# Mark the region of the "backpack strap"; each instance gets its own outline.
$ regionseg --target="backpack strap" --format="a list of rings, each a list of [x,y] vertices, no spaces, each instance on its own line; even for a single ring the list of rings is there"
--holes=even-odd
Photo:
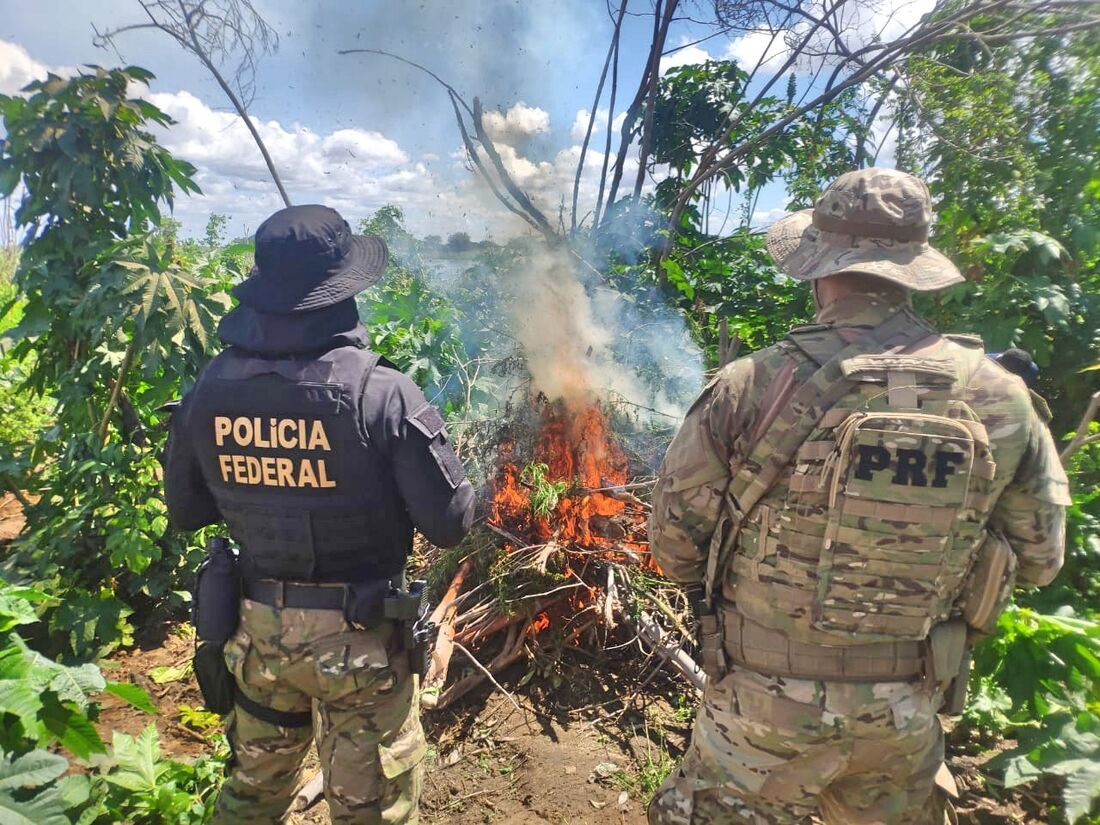
[[[788,403],[775,405],[778,413],[753,446],[728,485],[723,512],[709,546],[705,583],[706,606],[713,612],[717,602],[719,572],[723,569],[747,515],[775,484],[799,448],[817,427],[824,416],[853,386],[854,380],[845,374],[841,363],[855,356],[878,352],[900,350],[936,332],[907,307],[903,307],[879,325],[837,352],[792,393]]]

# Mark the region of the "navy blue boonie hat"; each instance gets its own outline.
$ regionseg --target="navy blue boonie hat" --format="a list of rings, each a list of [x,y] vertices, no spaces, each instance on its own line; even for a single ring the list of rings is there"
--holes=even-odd
[[[273,214],[260,225],[255,234],[255,266],[249,277],[234,288],[233,293],[241,303],[262,312],[277,314],[305,312],[333,305],[353,296],[379,280],[386,267],[389,251],[380,237],[354,235],[345,219],[334,209],[321,205],[289,206]]]

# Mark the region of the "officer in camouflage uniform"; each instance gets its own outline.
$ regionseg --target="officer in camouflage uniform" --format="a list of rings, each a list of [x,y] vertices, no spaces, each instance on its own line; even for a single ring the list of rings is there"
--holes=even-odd
[[[697,596],[702,654],[708,680],[688,753],[653,799],[650,823],[796,823],[816,814],[829,823],[939,824],[953,814],[941,789],[953,790],[937,715],[949,684],[964,668],[968,628],[989,629],[1014,582],[1049,584],[1062,564],[1068,485],[1050,434],[1034,410],[1025,384],[985,355],[978,337],[941,335],[911,310],[909,291],[936,290],[963,280],[954,265],[926,243],[933,211],[924,182],[892,169],[868,169],[845,174],[826,189],[814,209],[788,216],[769,231],[768,250],[792,277],[813,282],[818,323],[794,328],[786,340],[724,367],[695,403],[666,455],[656,490],[650,532],[653,555],[665,573]]]
[[[315,737],[324,774],[324,788],[333,823],[415,823],[426,746],[419,718],[416,683],[395,622],[384,619],[381,600],[392,582],[399,587],[415,527],[439,547],[457,544],[472,524],[474,494],[448,441],[440,415],[408,377],[366,348],[369,338],[358,317],[354,296],[382,276],[388,256],[379,238],[355,236],[334,209],[300,205],[276,212],[256,232],[256,270],[233,291],[241,304],[222,320],[218,333],[227,347],[204,371],[173,417],[164,468],[169,516],[176,527],[189,530],[224,521],[240,548],[241,604],[239,628],[223,652],[237,684],[236,706],[226,724],[235,759],[217,804],[217,823],[281,822],[302,778],[302,761]],[[363,593],[373,618],[360,627],[349,624],[344,606]]]

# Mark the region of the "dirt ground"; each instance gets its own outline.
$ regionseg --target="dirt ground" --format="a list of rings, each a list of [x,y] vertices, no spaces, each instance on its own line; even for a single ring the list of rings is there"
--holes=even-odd
[[[15,496],[10,493],[2,493],[0,497],[0,547],[14,540],[22,530],[25,523],[22,506]]]
[[[610,654],[570,653],[557,665],[525,681],[529,663],[518,663],[499,679],[512,698],[484,687],[456,707],[429,713],[424,718],[430,745],[421,820],[432,825],[520,825],[548,823],[555,825],[645,825],[645,804],[664,772],[678,760],[690,736],[693,699],[684,684],[630,648]],[[102,666],[109,679],[132,682],[146,689],[160,713],[153,718],[108,695],[104,697],[97,725],[107,740],[114,729],[135,736],[151,722],[157,725],[164,754],[191,759],[211,749],[209,737],[219,732],[217,725],[200,731],[181,722],[184,707],[201,707],[201,697],[188,668],[193,642],[187,624],[166,623],[139,628],[134,648],[117,652]],[[1003,792],[987,779],[981,769],[1007,742],[984,742],[953,731],[948,737],[950,765],[960,787],[959,822],[977,825],[1039,825],[1048,821],[1056,789],[1039,785]],[[0,546],[13,539],[23,527],[22,509],[11,495],[0,498]],[[327,825],[327,808],[323,800],[308,811],[292,815],[292,825]],[[309,772],[316,767],[316,755],[310,754]]]
[[[500,681],[516,701],[485,687],[461,705],[424,716],[430,744],[421,820],[434,825],[519,825],[523,823],[643,825],[645,803],[664,771],[679,759],[690,733],[691,699],[678,679],[651,666],[643,667],[636,651],[628,650],[602,658],[570,656],[556,668],[557,681],[540,674],[523,687],[518,687],[528,665],[516,664]],[[191,676],[157,685],[151,677],[158,668],[186,669],[192,643],[184,625],[143,628],[137,647],[117,654],[106,664],[110,678],[135,682],[148,690],[161,712],[154,719],[107,697],[98,725],[106,735],[112,728],[133,734],[155,721],[166,753],[187,759],[208,750],[206,735],[180,724],[180,705],[197,707],[202,701]],[[982,767],[1005,743],[977,742],[952,733],[950,763],[960,785],[960,822],[978,825],[1021,825],[1046,822],[1051,788],[1033,787],[999,795],[982,774]],[[329,821],[323,800],[308,811],[292,816],[294,825],[322,825]]]

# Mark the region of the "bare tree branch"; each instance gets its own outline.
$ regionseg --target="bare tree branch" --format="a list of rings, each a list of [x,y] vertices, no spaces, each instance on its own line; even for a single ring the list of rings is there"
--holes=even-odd
[[[873,37],[867,43],[853,49],[844,38],[850,26],[838,14],[848,0],[823,0],[819,9],[813,2],[785,4],[771,0],[756,0],[756,12],[748,18],[775,20],[775,13],[796,14],[807,21],[808,33],[801,36],[782,67],[747,107],[737,107],[722,137],[704,150],[693,175],[682,187],[673,204],[668,223],[669,231],[675,232],[683,209],[715,178],[766,141],[771,140],[795,122],[830,103],[847,90],[888,72],[891,68],[932,45],[957,38],[972,38],[985,43],[1024,40],[1043,34],[1057,36],[1079,30],[1088,25],[1100,25],[1100,4],[1092,0],[1067,4],[1065,0],[973,0],[945,12],[944,2],[893,40]],[[775,81],[804,57],[825,65],[832,64],[832,72],[822,88],[807,101],[796,106],[755,134],[749,135],[732,147],[727,144],[738,126],[745,122]],[[987,23],[984,31],[975,27],[975,20],[995,21],[1006,14],[1015,28],[1005,29],[1005,21]],[[753,3],[737,4],[732,1],[724,6],[743,10]],[[1024,25],[1028,20],[1041,21],[1044,28]],[[658,259],[666,258],[671,246],[663,248]],[[1057,10],[1064,11],[1058,20],[1048,19]]]
[[[465,149],[477,171],[495,196],[503,205],[541,233],[549,242],[556,243],[560,238],[542,212],[516,184],[507,170],[493,141],[484,128],[480,101],[475,96],[473,108],[468,104],[456,88],[427,67],[396,54],[381,49],[348,49],[337,51],[340,55],[355,54],[372,54],[391,58],[416,69],[430,76],[448,92]],[[471,137],[459,106],[470,115],[477,140],[495,171],[492,175],[483,162]],[[501,190],[498,181],[507,193]]]
[[[592,228],[597,228],[600,224],[601,213],[606,183],[611,150],[613,124],[615,117],[615,105],[618,87],[620,44],[622,38],[616,37],[614,41],[614,51],[612,67],[612,80],[610,92],[605,143],[596,203],[593,213]],[[621,30],[622,19],[621,17],[618,26]],[[625,15],[625,2],[623,10]]]
[[[625,16],[628,0],[622,0],[619,12],[615,21],[611,40],[599,79],[585,135],[583,140],[574,180],[572,192],[572,202],[570,232],[575,233],[577,226],[577,213],[579,188],[586,156],[591,136],[597,116],[598,108],[612,58],[616,54],[623,20]],[[610,113],[607,127],[608,135],[611,129]]]
[[[213,76],[253,138],[284,204],[290,206],[291,202],[272,158],[247,110],[254,97],[256,68],[260,56],[274,52],[278,46],[278,35],[256,9],[251,0],[137,0],[150,22],[123,26],[101,32],[94,28],[96,45],[102,47],[109,45],[117,50],[116,39],[120,34],[146,29],[158,30],[172,38],[182,49],[194,55]],[[232,71],[232,82],[227,79],[221,67],[235,55],[239,57]]]
[[[644,181],[648,158],[652,148],[654,113],[660,78],[660,59],[678,0],[663,0],[666,4],[662,15],[661,0],[657,0],[655,15],[655,24],[654,39],[650,54],[649,83],[639,156],[639,165],[633,191],[633,202],[638,201]]]
[[[542,234],[549,240],[556,241],[558,237],[544,215],[514,181],[508,173],[492,139],[485,133],[482,114],[482,109],[479,98],[474,97],[473,120],[478,139],[507,191],[524,210],[533,218]]]
[[[1073,438],[1060,454],[1061,464],[1067,465],[1072,457],[1084,446],[1096,440],[1096,434],[1090,434],[1090,427],[1100,409],[1100,392],[1096,392],[1091,396],[1090,401],[1079,422]]]

